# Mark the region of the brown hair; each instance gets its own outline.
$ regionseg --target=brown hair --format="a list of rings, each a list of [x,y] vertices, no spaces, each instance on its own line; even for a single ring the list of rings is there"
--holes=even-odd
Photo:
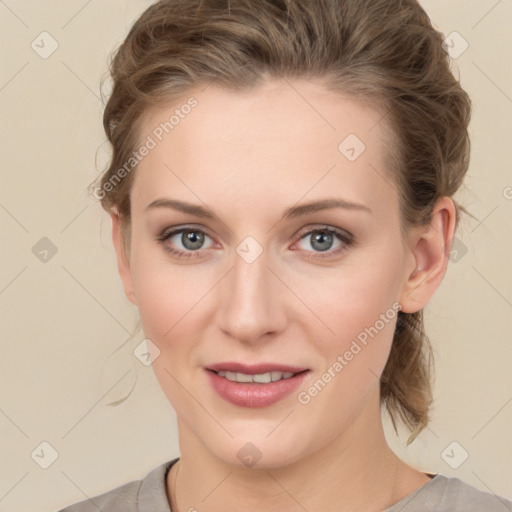
[[[382,112],[396,142],[390,150],[394,165],[387,171],[396,184],[400,200],[402,227],[428,223],[435,203],[443,196],[452,197],[461,185],[469,164],[470,144],[468,130],[471,112],[471,100],[450,71],[450,58],[443,48],[443,35],[433,27],[428,16],[416,0],[161,0],[148,7],[136,21],[109,63],[113,88],[104,110],[103,125],[113,150],[110,165],[101,177],[95,192],[105,210],[116,209],[126,227],[130,221],[130,191],[134,173],[128,172],[112,186],[116,173],[129,160],[137,145],[142,114],[152,107],[179,97],[195,86],[213,82],[227,88],[252,89],[268,77],[323,79],[328,87],[374,105]],[[412,433],[407,443],[412,442],[428,423],[432,396],[433,357],[430,342],[424,331],[422,311],[410,314],[399,312],[391,352],[380,381],[381,404],[385,404],[397,433],[395,421],[399,416]],[[461,211],[468,212],[455,201],[457,227]]]

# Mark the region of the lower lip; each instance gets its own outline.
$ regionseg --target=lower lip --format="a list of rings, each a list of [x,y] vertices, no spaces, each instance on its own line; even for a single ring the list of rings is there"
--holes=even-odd
[[[269,406],[281,400],[289,395],[299,387],[309,371],[305,371],[297,374],[290,378],[264,384],[256,383],[238,383],[227,379],[210,370],[206,370],[213,388],[223,399],[235,405],[251,408],[259,408]]]

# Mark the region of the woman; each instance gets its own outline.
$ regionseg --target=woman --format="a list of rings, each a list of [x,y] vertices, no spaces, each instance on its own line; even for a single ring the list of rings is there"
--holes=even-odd
[[[104,128],[113,147],[112,162],[93,192],[111,217],[119,271],[127,298],[138,307],[148,349],[147,356],[178,418],[180,457],[161,465],[143,478],[63,509],[67,512],[192,511],[306,510],[311,511],[512,511],[511,502],[440,474],[425,473],[399,459],[385,441],[380,406],[411,430],[410,443],[428,423],[431,401],[431,348],[423,330],[422,311],[442,281],[462,208],[453,199],[468,168],[470,99],[451,73],[442,38],[416,0],[168,0],[155,3],[138,19],[112,61],[113,89],[104,113]]]

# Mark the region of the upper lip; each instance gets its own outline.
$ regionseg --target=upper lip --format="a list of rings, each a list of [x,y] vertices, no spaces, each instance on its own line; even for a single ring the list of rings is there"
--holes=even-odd
[[[220,363],[212,364],[205,367],[206,369],[216,371],[214,372],[223,371],[228,371],[237,373],[241,373],[249,375],[262,374],[267,373],[272,371],[298,373],[309,369],[307,368],[287,365],[276,363],[245,364],[237,362],[222,362]]]

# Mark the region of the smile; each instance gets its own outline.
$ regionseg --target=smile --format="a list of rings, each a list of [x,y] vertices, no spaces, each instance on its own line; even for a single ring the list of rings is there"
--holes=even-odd
[[[270,372],[251,375],[242,373],[226,371],[218,371],[216,374],[227,379],[234,382],[243,383],[257,383],[264,384],[278,381],[291,378],[295,374],[292,372],[284,372],[274,371]]]
[[[249,365],[243,365],[239,363],[221,363],[204,369],[213,390],[224,400],[234,405],[249,408],[260,408],[272,405],[286,398],[299,388],[307,375],[312,372],[308,369],[271,364]]]

